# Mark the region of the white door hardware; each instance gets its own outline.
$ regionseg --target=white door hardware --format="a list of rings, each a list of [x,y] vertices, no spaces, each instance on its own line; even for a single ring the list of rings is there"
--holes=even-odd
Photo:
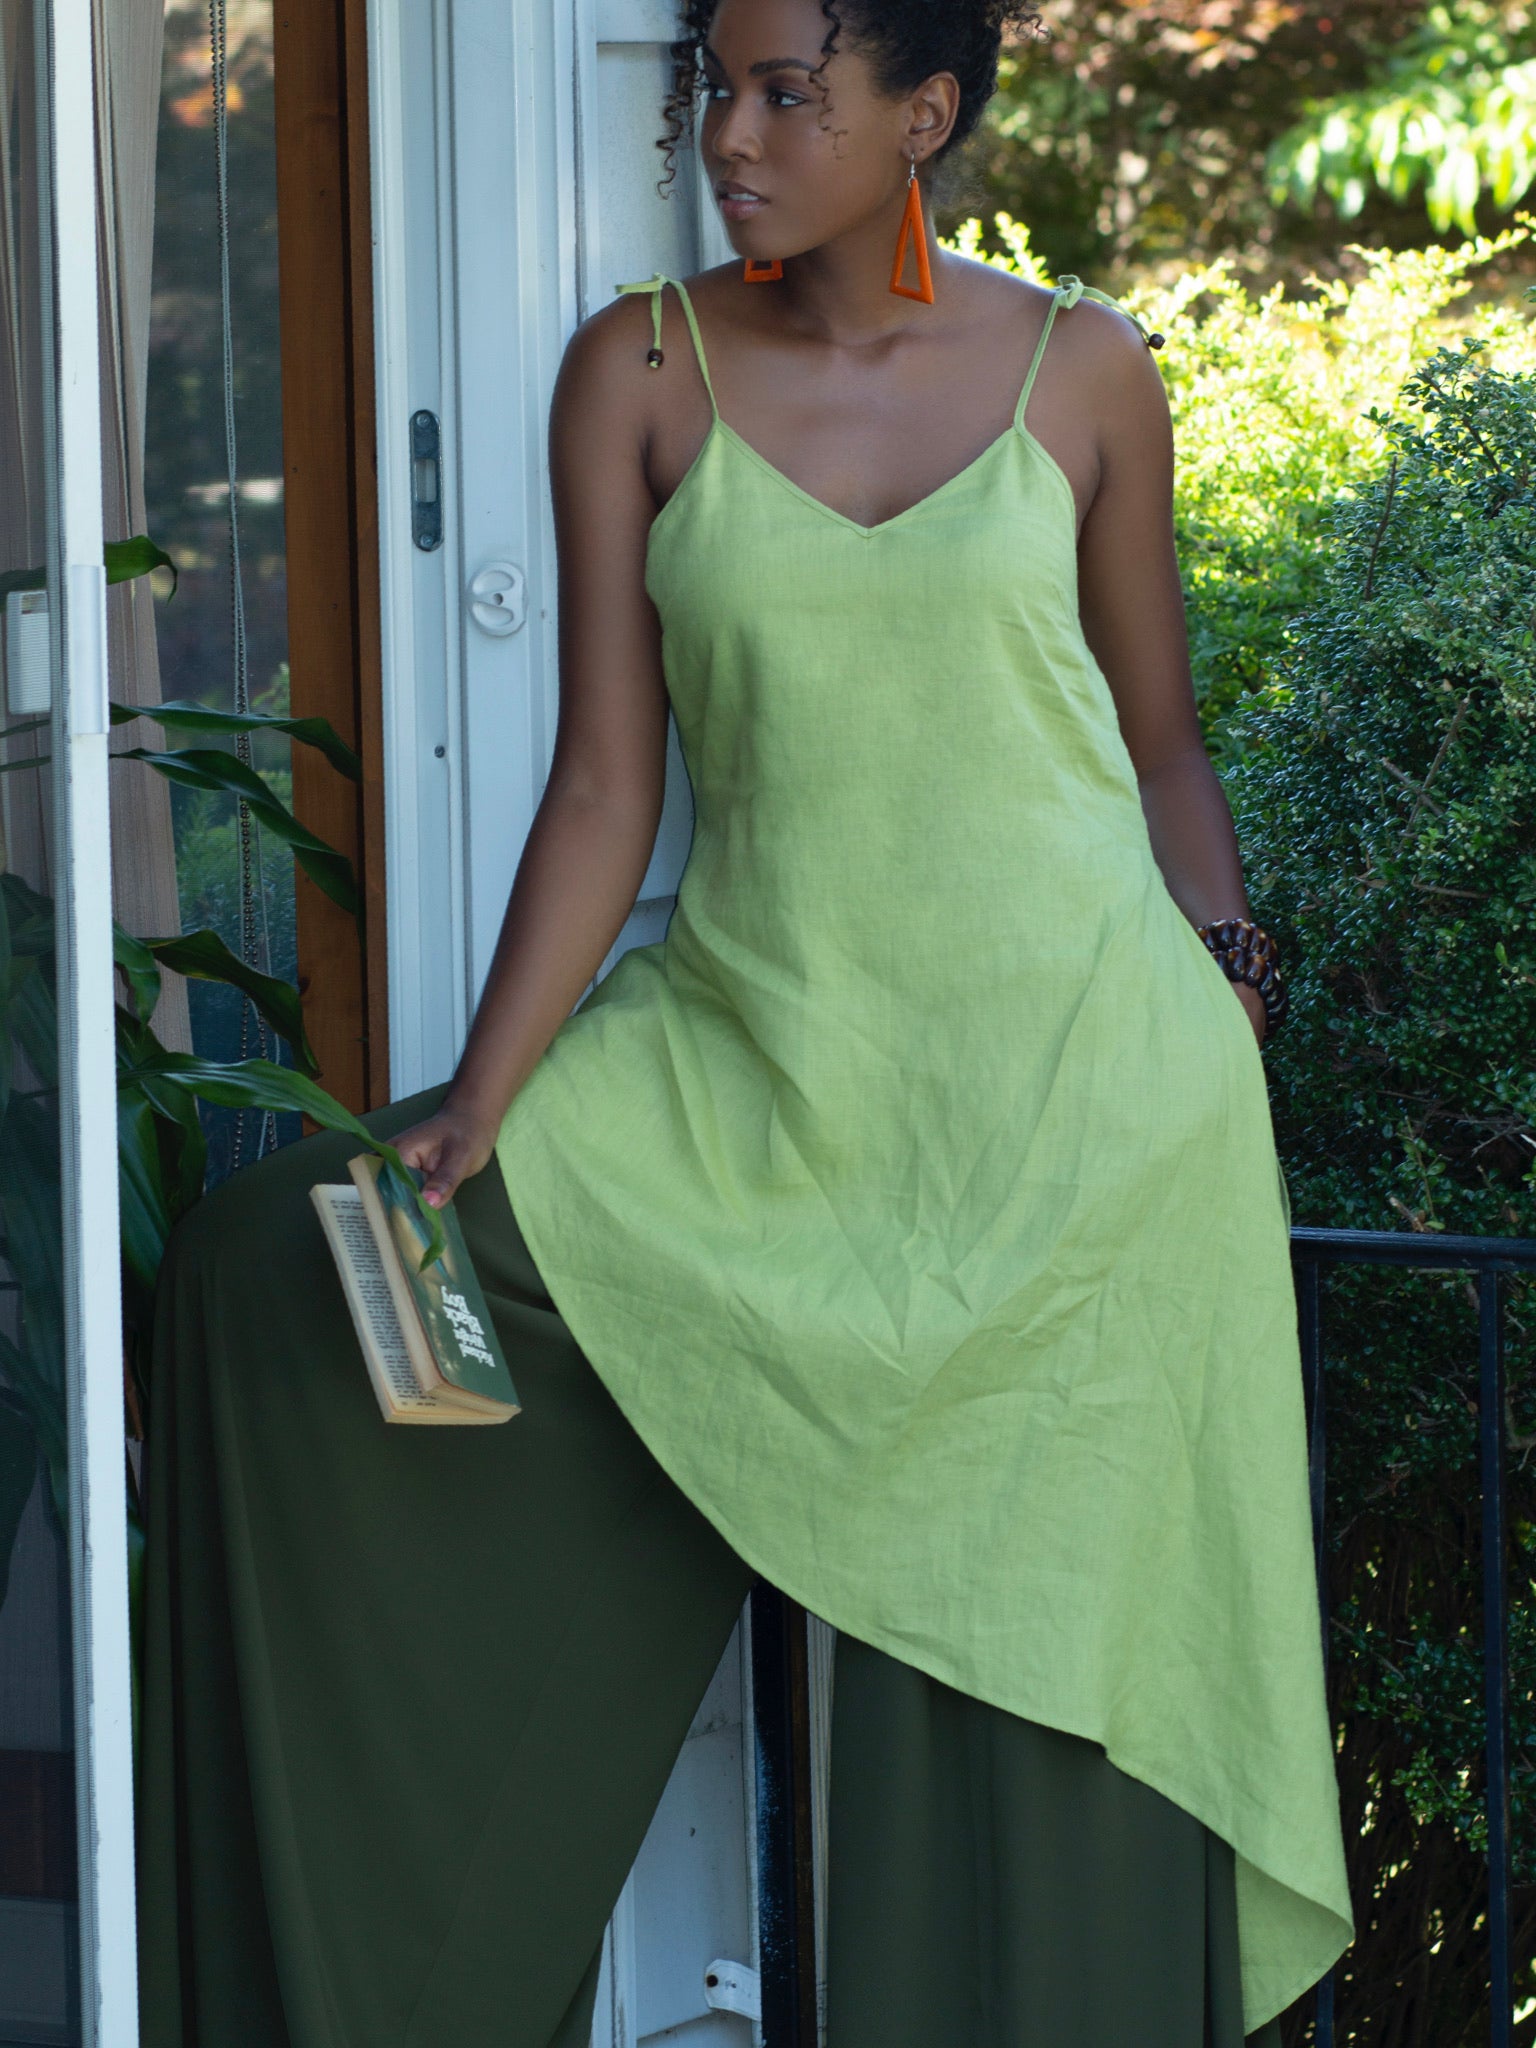
[[[47,592],[43,590],[9,592],[6,601],[6,653],[7,709],[12,716],[47,714],[51,707],[50,637]]]
[[[481,630],[494,637],[507,637],[523,624],[526,608],[525,576],[516,564],[498,561],[485,565],[470,583],[471,615]]]
[[[739,2014],[758,2021],[761,2015],[760,1981],[758,1972],[743,1964],[718,1958],[707,1966],[704,1977],[706,2003],[713,2009]]]

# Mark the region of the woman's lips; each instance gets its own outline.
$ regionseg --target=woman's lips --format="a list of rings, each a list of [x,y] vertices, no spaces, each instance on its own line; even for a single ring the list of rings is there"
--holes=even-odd
[[[726,219],[741,220],[749,218],[766,203],[756,195],[743,195],[727,194],[719,199],[720,212]]]

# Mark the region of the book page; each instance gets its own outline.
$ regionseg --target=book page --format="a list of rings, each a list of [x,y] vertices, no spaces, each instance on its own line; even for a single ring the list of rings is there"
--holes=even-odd
[[[313,1192],[343,1279],[345,1291],[371,1378],[384,1384],[374,1387],[386,1414],[395,1409],[441,1413],[438,1405],[420,1391],[372,1230],[364,1213],[361,1195],[353,1185],[318,1186]]]

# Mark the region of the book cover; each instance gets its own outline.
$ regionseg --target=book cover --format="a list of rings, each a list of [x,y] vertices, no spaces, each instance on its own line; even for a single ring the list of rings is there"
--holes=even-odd
[[[347,1162],[366,1208],[377,1206],[372,1219],[376,1230],[386,1232],[397,1253],[406,1289],[437,1369],[448,1385],[471,1399],[517,1410],[520,1403],[499,1343],[451,1201],[438,1211],[445,1240],[444,1253],[423,1271],[420,1263],[428,1244],[412,1188],[377,1154],[363,1153]],[[417,1187],[425,1177],[415,1174]]]
[[[431,1425],[493,1422],[507,1418],[510,1411],[467,1407],[421,1391],[372,1224],[366,1215],[360,1190],[351,1183],[336,1185],[318,1184],[310,1192],[336,1264],[374,1394],[386,1423]]]

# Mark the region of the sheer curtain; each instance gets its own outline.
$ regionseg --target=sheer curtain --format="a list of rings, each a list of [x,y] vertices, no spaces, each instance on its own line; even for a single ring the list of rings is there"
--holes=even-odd
[[[155,171],[163,34],[163,0],[96,0],[93,11],[97,43],[99,173],[101,190],[98,260],[101,278],[104,519],[108,539],[146,531],[143,464],[153,239]],[[113,769],[113,862],[115,914],[135,934],[161,936],[180,931],[169,792],[162,778],[137,763]],[[112,586],[108,594],[109,665],[115,699],[148,707],[161,701],[152,594],[146,578]],[[153,1025],[163,1043],[178,1049],[192,1049],[186,991],[183,979],[167,973]],[[158,729],[135,724],[120,729],[117,745],[157,744]]]
[[[154,209],[154,182],[163,27],[162,0],[97,0],[93,10],[96,45],[99,202],[98,255],[102,308],[101,363],[105,536],[110,541],[146,531],[143,460]],[[7,562],[42,562],[41,449],[31,444],[42,415],[21,309],[36,286],[38,256],[25,231],[34,209],[8,188],[12,174],[29,180],[34,159],[30,133],[12,134],[31,98],[16,87],[30,71],[33,0],[0,0],[0,345],[0,551]],[[180,930],[169,794],[163,779],[138,764],[123,764],[112,771],[113,914],[139,936],[168,936]],[[152,597],[146,578],[112,586],[108,593],[109,673],[113,699],[150,707],[161,700]],[[10,866],[41,889],[50,889],[36,775],[4,775],[7,854]],[[164,1044],[191,1050],[185,982],[168,973],[153,1023]],[[120,729],[114,745],[157,744],[158,729],[135,724]]]
[[[34,323],[42,298],[40,249],[37,236],[35,50],[32,0],[0,0],[0,567],[8,571],[38,566],[46,560],[43,367]],[[41,775],[21,770],[0,776],[0,819],[4,829],[6,865],[38,889],[51,894]],[[46,752],[46,744],[24,737],[7,744],[7,757],[12,762]]]

